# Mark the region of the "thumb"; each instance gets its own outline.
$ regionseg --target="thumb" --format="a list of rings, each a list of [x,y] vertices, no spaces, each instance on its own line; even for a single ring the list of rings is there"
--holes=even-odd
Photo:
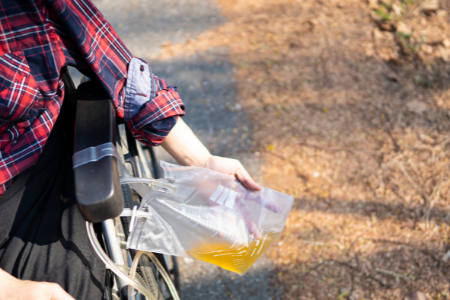
[[[257,191],[261,190],[261,186],[256,183],[247,172],[245,169],[238,169],[235,174],[238,180],[248,189],[252,191]]]

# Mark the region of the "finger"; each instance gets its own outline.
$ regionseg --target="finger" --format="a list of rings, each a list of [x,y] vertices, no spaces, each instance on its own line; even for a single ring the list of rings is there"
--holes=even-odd
[[[245,222],[246,220],[247,227],[249,231],[249,233],[254,235],[255,239],[259,239],[261,238],[261,234],[256,225],[251,219],[246,219]]]
[[[258,191],[261,190],[261,186],[258,185],[251,177],[247,172],[245,169],[238,169],[236,172],[236,176],[241,183],[247,188],[250,190],[254,191]]]
[[[242,218],[244,221],[246,227],[250,234],[253,234],[256,239],[260,239],[261,237],[261,235],[256,225],[252,219],[250,214],[243,204],[241,202],[237,202],[237,205]]]
[[[252,192],[248,192],[244,195],[244,199],[247,200],[253,201],[268,209],[273,212],[278,213],[282,212],[281,211],[281,208],[277,205],[273,203],[268,202],[258,193]]]
[[[233,190],[242,195],[246,195],[245,194],[250,191],[238,180],[235,180],[232,184],[231,187]],[[237,179],[237,177],[235,178]]]
[[[221,230],[223,225],[222,220],[222,216],[218,210],[213,208],[213,213],[216,221],[217,220],[218,220],[218,224],[216,230],[218,231],[214,234],[216,235],[220,238],[224,237],[225,235],[223,231]]]
[[[277,213],[277,214],[281,213],[281,209],[278,205],[271,203],[264,203],[263,206],[273,212]]]
[[[56,284],[49,284],[49,289],[51,289],[51,296],[50,300],[76,300],[71,296],[67,293],[67,292],[62,289],[60,285]]]

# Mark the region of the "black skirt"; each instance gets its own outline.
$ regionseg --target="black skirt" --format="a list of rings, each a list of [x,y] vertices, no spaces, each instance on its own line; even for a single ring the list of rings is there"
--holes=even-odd
[[[88,239],[85,226],[85,222],[76,204],[74,193],[74,186],[72,166],[68,148],[60,126],[57,122],[37,163],[34,167],[19,175],[14,182],[0,198],[0,268],[20,279],[58,283],[77,300],[91,299],[96,300],[102,299],[105,286],[105,266],[95,253]]]

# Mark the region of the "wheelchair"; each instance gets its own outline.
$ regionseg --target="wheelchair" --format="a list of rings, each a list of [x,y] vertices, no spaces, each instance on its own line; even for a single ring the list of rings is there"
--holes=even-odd
[[[118,124],[113,104],[99,82],[89,80],[84,77],[81,84],[76,88],[67,69],[63,73],[65,88],[64,104],[61,112],[63,116],[63,110],[76,113],[66,113],[64,121],[74,125],[73,153],[88,152],[100,145],[114,145],[127,170],[120,169],[121,164],[117,156],[108,155],[91,159],[74,168],[75,192],[79,208],[86,220],[88,235],[94,249],[107,266],[106,287],[105,297],[109,300],[122,299],[174,300],[179,299],[177,292],[180,282],[179,268],[176,257],[155,253],[144,253],[125,248],[129,232],[134,220],[130,217],[118,217],[124,209],[132,209],[139,206],[141,198],[131,185],[121,184],[120,179],[125,171],[135,177],[159,178],[159,170],[153,149],[136,141],[124,124]]]

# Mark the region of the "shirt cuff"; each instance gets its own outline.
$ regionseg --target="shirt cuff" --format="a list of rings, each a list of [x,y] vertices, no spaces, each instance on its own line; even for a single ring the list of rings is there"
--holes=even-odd
[[[172,116],[152,123],[140,128],[133,133],[137,140],[146,145],[156,146],[163,142],[165,138],[176,124],[178,116]]]
[[[185,114],[185,107],[175,87],[167,86],[166,82],[153,74],[145,61],[133,57],[129,65],[127,82],[125,88],[124,119],[134,137],[143,143],[155,146],[161,143],[176,123],[177,117]]]

